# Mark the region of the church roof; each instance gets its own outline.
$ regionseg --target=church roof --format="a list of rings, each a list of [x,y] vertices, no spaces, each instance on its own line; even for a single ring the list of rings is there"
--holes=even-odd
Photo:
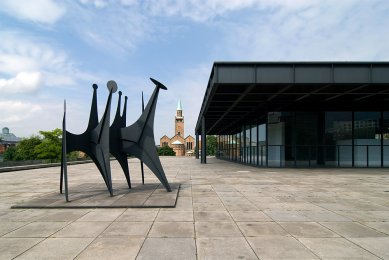
[[[182,110],[182,108],[181,99],[179,99],[177,107],[177,110]]]
[[[0,132],[0,137],[1,141],[0,142],[5,142],[16,143],[20,142],[21,138],[17,137],[12,133],[10,133],[8,128],[6,127],[5,126],[2,130],[1,134]]]
[[[183,143],[178,140],[174,141],[172,144],[174,145],[181,144]]]

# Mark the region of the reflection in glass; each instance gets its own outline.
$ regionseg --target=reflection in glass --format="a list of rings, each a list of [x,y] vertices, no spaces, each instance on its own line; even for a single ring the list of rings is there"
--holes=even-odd
[[[354,117],[354,166],[359,167],[379,167],[381,164],[381,143],[380,116],[381,112],[355,112]]]
[[[325,112],[325,132],[324,136],[325,152],[325,164],[331,166],[345,166],[349,167],[352,166],[352,112]]]

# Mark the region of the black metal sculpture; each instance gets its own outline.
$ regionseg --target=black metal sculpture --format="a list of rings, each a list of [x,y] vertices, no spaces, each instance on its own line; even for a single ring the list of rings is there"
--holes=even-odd
[[[141,168],[142,184],[144,184],[144,166],[143,161],[140,161]],[[143,113],[145,108],[144,107],[144,101],[143,90],[142,93],[142,113]]]
[[[97,85],[93,84],[93,96],[88,126],[85,132],[79,136],[66,131],[66,101],[64,105],[62,149],[60,191],[62,194],[64,184],[66,201],[69,201],[68,196],[68,183],[66,153],[73,151],[81,151],[87,154],[93,160],[101,174],[111,196],[113,196],[110,162],[110,153],[117,159],[125,175],[129,188],[131,188],[131,182],[127,159],[128,154],[134,156],[141,160],[142,176],[142,181],[144,184],[143,169],[143,163],[146,164],[161,182],[167,191],[171,191],[170,187],[159,159],[154,142],[154,132],[153,127],[156,107],[159,89],[168,89],[161,83],[151,78],[149,79],[156,85],[153,93],[146,107],[137,121],[130,126],[126,127],[126,118],[127,96],[125,99],[123,112],[120,116],[121,99],[122,93],[119,91],[119,96],[118,105],[113,123],[109,127],[112,94],[117,91],[117,84],[113,81],[108,81],[107,86],[110,91],[104,114],[100,122],[98,122],[97,103]],[[143,106],[143,94],[142,96],[142,108]]]

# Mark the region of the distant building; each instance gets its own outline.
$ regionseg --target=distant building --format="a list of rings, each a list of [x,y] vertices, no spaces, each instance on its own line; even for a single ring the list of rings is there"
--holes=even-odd
[[[19,141],[20,143],[20,138],[15,136],[14,134],[9,132],[9,128],[8,127],[4,127],[3,129],[2,127],[2,131],[0,134],[0,154],[4,153],[10,146],[15,146]]]
[[[180,99],[177,106],[175,121],[175,135],[171,138],[165,135],[160,139],[160,147],[167,146],[171,147],[175,152],[177,156],[192,156],[194,153],[195,145],[194,138],[190,135],[184,138],[184,119],[182,107]]]

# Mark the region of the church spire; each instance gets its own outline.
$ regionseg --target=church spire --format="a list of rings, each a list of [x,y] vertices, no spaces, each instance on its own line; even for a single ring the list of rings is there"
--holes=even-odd
[[[177,107],[177,110],[181,110],[182,111],[181,99],[179,99]]]
[[[179,99],[177,107],[176,115],[175,120],[175,134],[184,137],[184,118],[182,108],[181,99]]]

